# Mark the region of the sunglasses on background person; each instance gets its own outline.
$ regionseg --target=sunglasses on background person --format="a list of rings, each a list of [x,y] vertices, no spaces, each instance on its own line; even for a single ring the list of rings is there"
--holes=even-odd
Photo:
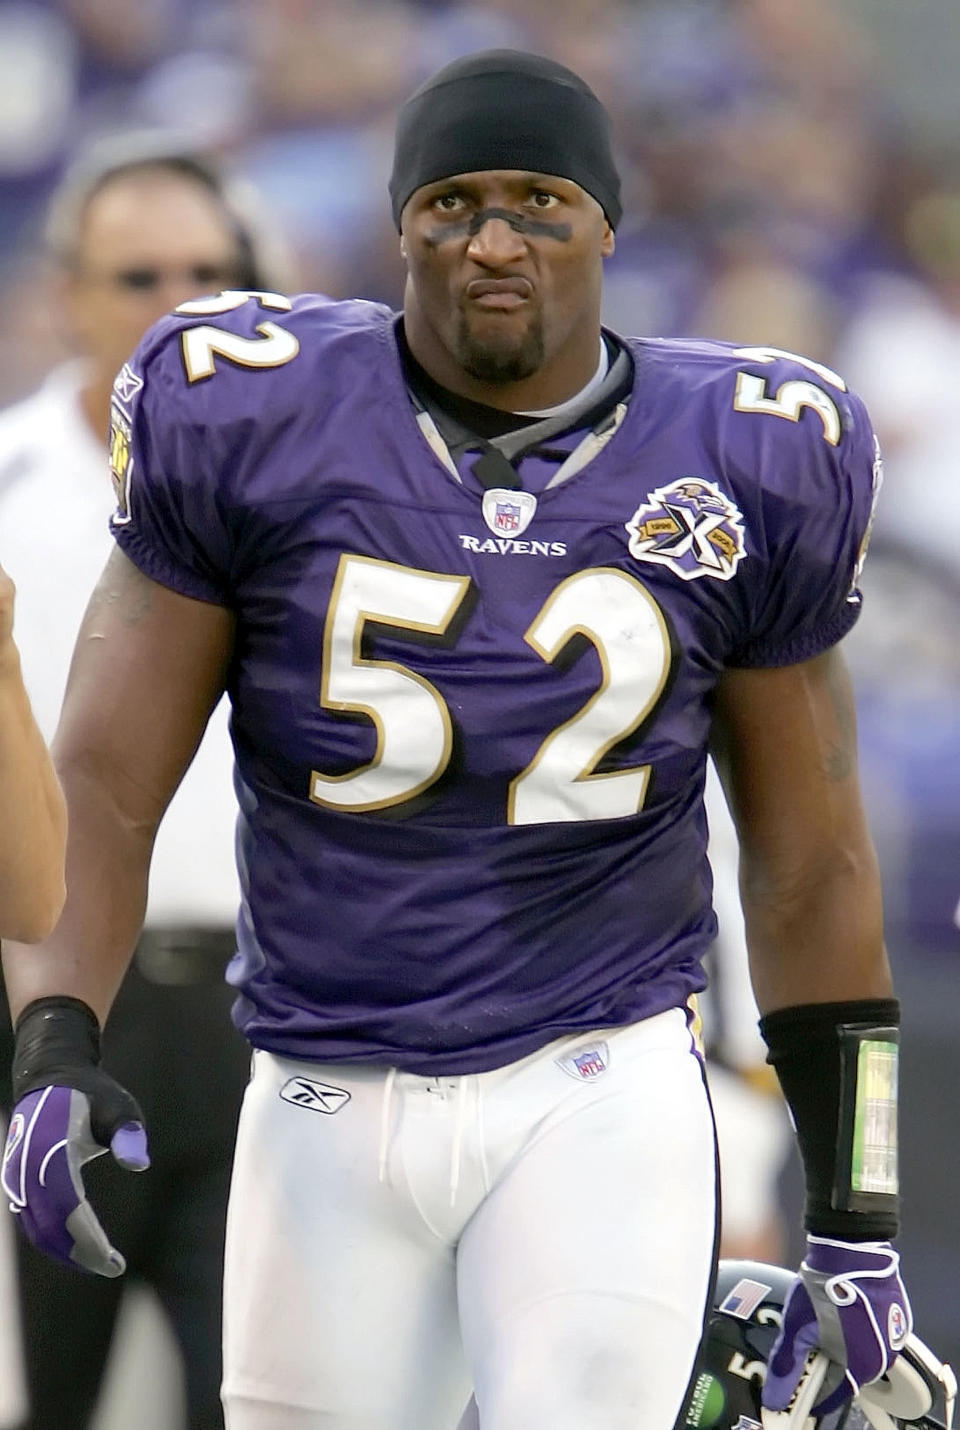
[[[79,277],[105,284],[130,293],[153,293],[166,281],[180,281],[208,292],[218,291],[225,288],[243,285],[246,276],[238,265],[198,262],[184,267],[163,268],[144,265],[133,266],[110,272],[99,272],[81,267],[76,271]]]

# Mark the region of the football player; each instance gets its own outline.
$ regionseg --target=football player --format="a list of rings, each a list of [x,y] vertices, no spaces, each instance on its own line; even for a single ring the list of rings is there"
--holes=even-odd
[[[56,746],[71,809],[70,897],[56,933],[40,951],[8,950],[7,971],[17,1022],[17,1109],[3,1178],[25,1232],[53,1254],[95,1271],[115,1271],[117,1257],[82,1192],[81,1165],[110,1146],[129,1165],[145,1159],[145,1131],[133,1100],[98,1067],[99,1034],[140,924],[152,835],[223,688],[232,700],[241,884],[234,1016],[256,1051],[238,1133],[226,1256],[224,1405],[231,1430],[448,1430],[475,1388],[483,1430],[669,1429],[686,1399],[710,1299],[716,1229],[714,1136],[691,1000],[705,983],[700,959],[714,936],[702,795],[708,747],[715,751],[738,830],[752,978],[772,1059],[793,1114],[807,1175],[807,1257],[790,1293],[763,1394],[772,1410],[790,1405],[814,1347],[828,1358],[815,1413],[828,1413],[887,1370],[910,1332],[910,1307],[898,1272],[895,1114],[898,1014],[884,948],[878,872],[858,793],[853,703],[838,643],[854,622],[879,466],[865,408],[829,368],[772,349],[621,336],[600,327],[602,276],[622,210],[606,110],[578,75],[540,56],[497,50],[459,60],[422,85],[400,112],[390,194],[408,274],[402,315],[366,302],[236,291],[182,305],[137,348],[115,397],[127,444],[113,524],[117,545],[82,625]]]

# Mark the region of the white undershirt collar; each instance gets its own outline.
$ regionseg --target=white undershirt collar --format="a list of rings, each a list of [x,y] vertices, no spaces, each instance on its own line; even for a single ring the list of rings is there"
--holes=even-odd
[[[526,410],[516,413],[520,416],[542,419],[562,414],[567,408],[580,407],[584,399],[592,395],[595,390],[599,388],[605,379],[609,368],[609,356],[606,344],[601,334],[599,342],[599,360],[594,374],[583,388],[564,402],[544,409]]]

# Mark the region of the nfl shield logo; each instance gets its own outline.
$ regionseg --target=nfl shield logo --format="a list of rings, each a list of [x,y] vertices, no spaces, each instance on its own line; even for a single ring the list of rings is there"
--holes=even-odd
[[[555,1060],[562,1071],[579,1081],[591,1081],[602,1075],[609,1065],[609,1051],[606,1043],[602,1042],[591,1046],[581,1047]]]
[[[890,1307],[888,1315],[888,1335],[891,1347],[896,1350],[902,1346],[906,1339],[909,1329],[907,1317],[903,1307],[895,1301]]]
[[[519,490],[499,488],[491,488],[483,493],[482,504],[483,517],[487,528],[496,534],[512,539],[521,535],[529,525],[537,511],[537,499],[533,494]]]

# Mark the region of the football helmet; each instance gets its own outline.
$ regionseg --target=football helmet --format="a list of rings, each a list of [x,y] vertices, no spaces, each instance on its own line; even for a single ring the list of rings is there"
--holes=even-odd
[[[771,1264],[721,1259],[697,1375],[675,1430],[896,1430],[915,1424],[926,1430],[952,1430],[957,1385],[954,1373],[913,1333],[889,1371],[879,1380],[863,1387],[853,1399],[825,1416],[812,1418],[808,1408],[816,1400],[820,1355],[813,1356],[808,1370],[809,1394],[803,1381],[794,1405],[788,1411],[773,1413],[761,1409],[761,1391],[768,1358],[780,1325],[784,1303],[795,1278],[794,1273]]]

